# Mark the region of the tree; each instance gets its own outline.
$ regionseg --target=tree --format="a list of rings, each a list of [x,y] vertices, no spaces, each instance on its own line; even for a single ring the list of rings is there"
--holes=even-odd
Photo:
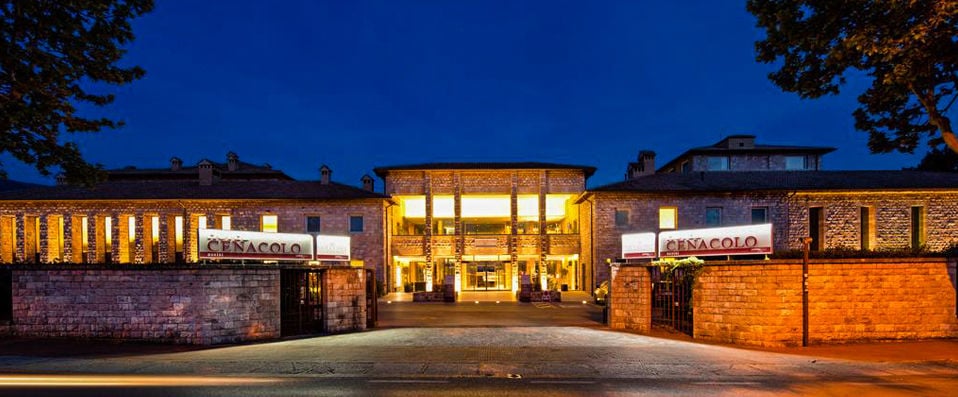
[[[126,52],[122,46],[135,39],[130,24],[132,19],[152,10],[153,0],[0,0],[0,149],[0,153],[6,152],[24,163],[34,165],[42,175],[49,175],[52,166],[63,170],[69,182],[90,184],[100,177],[102,166],[90,164],[84,159],[75,143],[61,141],[62,133],[97,132],[104,128],[118,128],[123,122],[104,118],[87,118],[77,114],[75,106],[81,103],[104,106],[114,101],[114,95],[90,92],[90,86],[97,84],[124,85],[142,77],[145,73],[139,66],[121,67],[116,64]],[[0,177],[6,178],[6,172],[0,167]]]
[[[849,69],[859,70],[870,78],[871,86],[858,96],[860,106],[854,113],[856,128],[869,133],[869,149],[874,153],[900,152],[911,153],[924,137],[933,148],[943,143],[953,151],[958,152],[958,144],[948,113],[958,94],[958,0],[747,0],[747,10],[757,18],[757,26],[765,29],[765,40],[756,42],[757,60],[766,63],[781,62],[778,70],[769,74],[769,79],[783,90],[796,93],[804,99],[839,93],[839,88],[846,82],[845,75]]]
[[[920,162],[915,169],[922,171],[933,171],[958,172],[958,153],[945,149],[932,148]]]

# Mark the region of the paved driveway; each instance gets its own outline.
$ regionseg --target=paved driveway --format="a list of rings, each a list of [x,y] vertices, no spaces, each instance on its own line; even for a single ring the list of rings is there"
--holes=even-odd
[[[381,301],[379,305],[378,328],[411,327],[533,327],[568,326],[595,327],[602,326],[602,307],[590,303],[574,302],[539,303],[493,302],[423,303],[401,302],[386,303]]]

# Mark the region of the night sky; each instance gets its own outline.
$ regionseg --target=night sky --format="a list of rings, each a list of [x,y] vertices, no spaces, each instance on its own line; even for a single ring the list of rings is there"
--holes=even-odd
[[[765,77],[774,67],[754,62],[753,42],[763,37],[741,1],[277,1],[209,1],[159,0],[153,12],[134,21],[136,39],[123,63],[145,67],[147,77],[127,86],[109,89],[118,95],[115,104],[89,112],[121,118],[128,124],[120,130],[74,136],[87,159],[111,169],[132,165],[141,168],[167,167],[173,155],[192,166],[204,158],[223,163],[231,150],[245,162],[271,165],[298,179],[316,180],[321,163],[332,167],[334,181],[355,185],[376,166],[453,161],[541,161],[595,166],[599,169],[587,185],[593,187],[622,180],[626,166],[643,148],[656,151],[659,166],[691,147],[710,145],[731,134],[757,134],[757,143],[838,147],[824,158],[824,169],[895,169],[916,165],[927,150],[923,144],[913,155],[867,153],[867,134],[854,129],[851,115],[864,82],[852,78],[841,96],[805,101],[772,85]],[[3,161],[11,179],[53,184],[5,155]]]

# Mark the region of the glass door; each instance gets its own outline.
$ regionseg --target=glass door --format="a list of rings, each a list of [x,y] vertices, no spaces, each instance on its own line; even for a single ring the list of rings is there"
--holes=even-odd
[[[506,270],[507,266],[502,262],[472,262],[465,263],[466,273],[466,282],[465,289],[482,291],[489,290],[507,290],[511,288],[509,275]]]

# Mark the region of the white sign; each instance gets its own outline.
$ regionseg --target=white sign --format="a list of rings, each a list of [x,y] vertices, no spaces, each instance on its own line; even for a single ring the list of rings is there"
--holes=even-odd
[[[771,223],[754,225],[663,232],[659,233],[658,248],[660,257],[709,256],[742,255],[751,254],[771,254],[773,250]]]
[[[210,229],[198,229],[198,259],[246,259],[269,260],[313,260],[314,247],[312,235],[304,234],[270,233],[245,231]]]
[[[622,234],[622,258],[626,259],[647,258],[654,258],[656,255],[656,246],[655,248],[656,235],[652,232],[644,233]]]
[[[316,260],[337,261],[350,261],[350,237],[346,236],[338,236],[316,235]]]

